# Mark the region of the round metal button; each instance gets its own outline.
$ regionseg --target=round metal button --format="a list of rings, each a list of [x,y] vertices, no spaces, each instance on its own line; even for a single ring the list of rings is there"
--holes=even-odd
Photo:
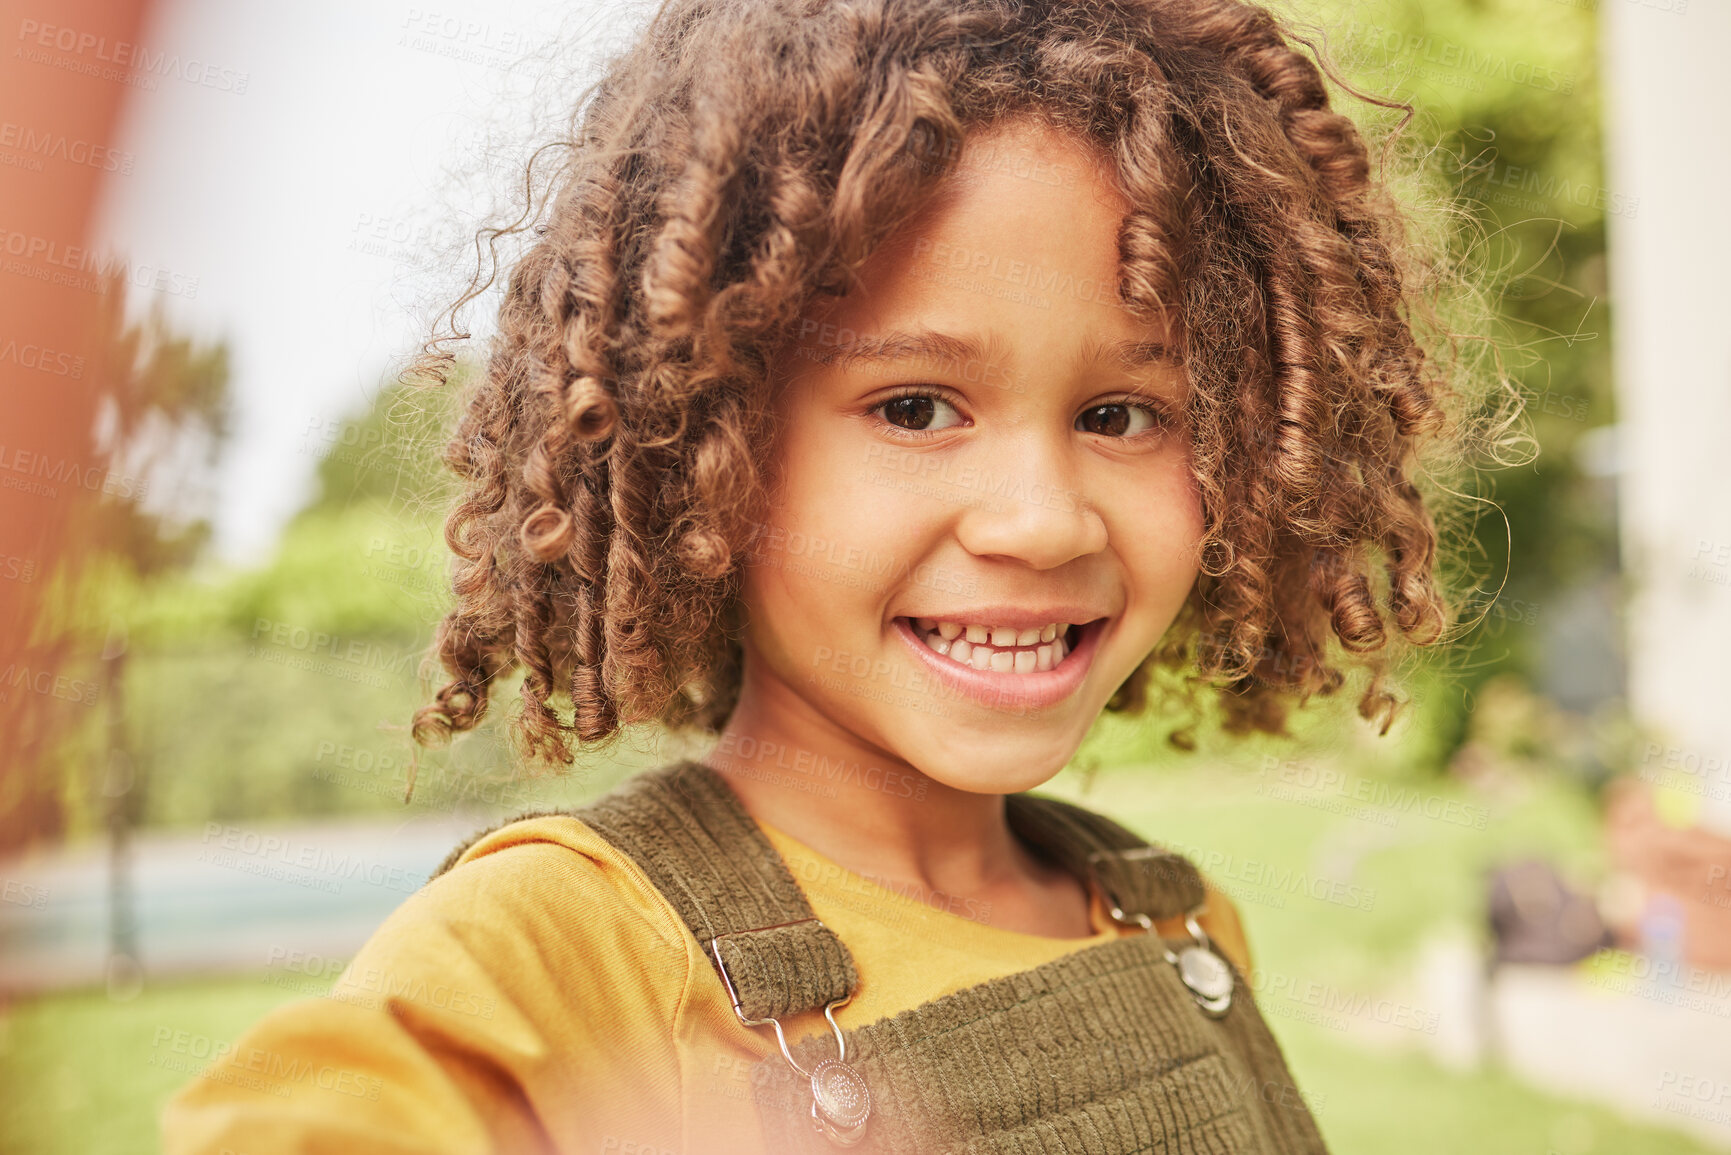
[[[1179,950],[1177,965],[1180,978],[1193,993],[1203,1008],[1213,1014],[1223,1014],[1229,1005],[1234,985],[1233,974],[1228,964],[1212,951],[1199,945],[1190,945]]]
[[[819,1129],[839,1144],[850,1145],[860,1139],[871,1108],[869,1091],[863,1077],[848,1064],[827,1058],[815,1065],[811,1073],[811,1085],[813,1097],[813,1118]]]

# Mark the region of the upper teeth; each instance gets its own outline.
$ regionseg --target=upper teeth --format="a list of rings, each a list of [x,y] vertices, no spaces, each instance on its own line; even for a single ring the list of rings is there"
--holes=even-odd
[[[1068,652],[1063,637],[1070,625],[1057,622],[1026,629],[919,618],[914,621],[922,639],[929,648],[960,663],[984,671],[1024,673],[1049,670],[1062,661]]]

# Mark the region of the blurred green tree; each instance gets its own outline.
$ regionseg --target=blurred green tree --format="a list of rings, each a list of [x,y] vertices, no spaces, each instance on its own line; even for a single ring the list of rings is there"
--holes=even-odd
[[[1435,302],[1445,321],[1460,323],[1461,349],[1480,375],[1505,375],[1525,404],[1514,432],[1529,448],[1510,457],[1486,453],[1472,463],[1478,472],[1463,523],[1443,526],[1464,568],[1455,583],[1462,621],[1473,625],[1447,652],[1419,657],[1408,679],[1416,717],[1440,771],[1465,739],[1477,689],[1495,677],[1513,675],[1542,690],[1557,647],[1583,628],[1598,632],[1598,650],[1616,650],[1616,621],[1572,618],[1569,603],[1581,590],[1619,578],[1614,489],[1603,474],[1605,431],[1615,420],[1608,341],[1605,260],[1607,217],[1639,212],[1638,200],[1604,186],[1596,12],[1591,5],[1558,0],[1301,0],[1285,8],[1295,27],[1308,31],[1352,87],[1411,107],[1412,118],[1390,146],[1402,176],[1396,191],[1416,207],[1423,229],[1441,231],[1451,258],[1477,292],[1471,299]],[[1385,140],[1404,115],[1337,94],[1343,106]],[[1620,668],[1604,672],[1606,683],[1620,680]]]
[[[95,498],[69,507],[73,520],[63,562],[49,578],[49,596],[33,642],[31,661],[64,675],[96,662],[90,692],[56,704],[46,723],[49,738],[10,753],[18,759],[0,815],[0,852],[61,836],[66,826],[66,795],[92,754],[88,746],[53,739],[75,729],[79,704],[102,700],[106,722],[97,771],[110,825],[122,830],[136,819],[143,795],[128,750],[122,692],[128,643],[125,607],[139,588],[185,568],[199,556],[211,534],[205,511],[210,475],[231,428],[230,358],[225,343],[201,344],[172,330],[159,303],[142,317],[128,321],[125,271],[118,267],[105,286],[96,315],[86,387],[93,390],[97,417],[84,458],[105,475]]]

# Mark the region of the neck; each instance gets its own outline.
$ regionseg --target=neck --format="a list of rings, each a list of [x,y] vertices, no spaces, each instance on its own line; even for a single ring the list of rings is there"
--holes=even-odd
[[[1003,795],[966,792],[938,782],[895,755],[836,724],[779,681],[766,685],[747,677],[738,704],[706,762],[726,779],[754,818],[783,831],[855,873],[912,883],[951,896],[983,897],[1023,876],[1044,871],[1008,829]]]

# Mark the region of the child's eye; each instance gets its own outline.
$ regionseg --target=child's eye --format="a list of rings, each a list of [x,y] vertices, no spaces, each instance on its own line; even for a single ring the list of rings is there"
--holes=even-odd
[[[1115,401],[1092,406],[1078,416],[1075,427],[1081,431],[1112,437],[1132,437],[1168,422],[1165,413],[1151,406],[1127,401]]]
[[[882,415],[885,421],[901,429],[912,432],[931,432],[952,427],[961,423],[961,416],[949,402],[932,393],[914,392],[895,397],[876,406],[873,411]]]

